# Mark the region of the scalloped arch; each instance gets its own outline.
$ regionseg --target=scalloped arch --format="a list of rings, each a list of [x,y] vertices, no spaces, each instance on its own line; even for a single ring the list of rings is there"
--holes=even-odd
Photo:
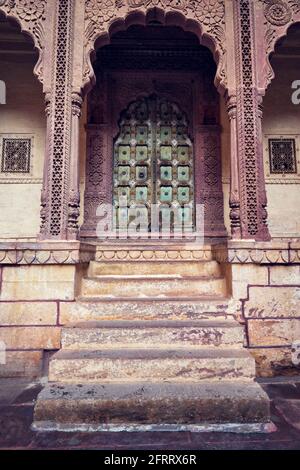
[[[265,92],[266,92],[273,79],[275,78],[275,73],[271,64],[270,60],[272,55],[277,52],[275,50],[277,45],[280,40],[288,36],[289,34],[289,30],[296,25],[300,26],[300,19],[291,22],[286,25],[282,31],[282,28],[280,32],[277,36],[275,40],[274,40],[270,49],[268,52],[266,60],[267,64],[266,83],[265,88]]]
[[[217,66],[217,70],[215,78],[215,86],[220,92],[226,90],[226,80],[225,59],[226,51],[224,47],[225,41],[225,32],[219,27],[215,29],[215,34],[206,30],[204,24],[195,18],[191,17],[171,8],[162,9],[157,7],[150,7],[143,10],[133,10],[122,16],[115,16],[107,23],[107,29],[101,29],[100,24],[96,25],[88,24],[86,30],[85,53],[85,59],[82,88],[85,94],[91,89],[95,82],[95,76],[92,64],[97,49],[110,43],[111,36],[117,32],[124,30],[133,25],[141,25],[145,26],[154,20],[159,21],[162,25],[171,26],[180,26],[184,31],[194,33],[198,38],[200,44],[208,48],[212,53]]]
[[[2,14],[5,18],[10,20],[17,24],[19,28],[21,34],[26,35],[24,36],[29,36],[32,42],[34,48],[38,53],[38,58],[34,68],[33,72],[41,84],[43,84],[43,48],[41,45],[41,39],[43,35],[43,26],[36,24],[34,33],[32,29],[31,31],[30,25],[26,26],[26,22],[21,20],[17,14],[13,12],[9,12],[9,13],[4,10],[4,6],[0,6],[0,15]]]

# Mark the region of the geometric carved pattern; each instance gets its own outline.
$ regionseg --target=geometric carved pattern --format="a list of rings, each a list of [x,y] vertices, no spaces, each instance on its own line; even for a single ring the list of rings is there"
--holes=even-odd
[[[32,142],[30,138],[3,138],[2,143],[1,173],[30,173],[30,163]]]
[[[70,129],[71,110],[70,87],[69,88],[71,58],[70,45],[72,40],[71,35],[71,20],[73,12],[73,3],[68,0],[59,0],[57,11],[57,23],[55,53],[54,96],[52,104],[52,112],[54,119],[54,125],[52,131],[52,166],[49,165],[51,188],[50,221],[50,236],[59,236],[66,227],[67,212],[68,210],[66,196],[66,184],[68,180],[68,161],[70,154],[70,137],[69,133]]]
[[[246,194],[247,230],[249,234],[254,237],[257,233],[258,229],[257,198],[257,181],[256,142],[256,127],[254,110],[255,102],[253,94],[253,80],[251,31],[250,12],[249,0],[241,0],[240,5],[240,23],[242,66],[243,98],[244,128],[244,155],[245,161],[243,189]]]
[[[269,150],[270,172],[272,174],[292,174],[297,173],[295,143],[295,139],[283,138],[276,139],[269,139]]]

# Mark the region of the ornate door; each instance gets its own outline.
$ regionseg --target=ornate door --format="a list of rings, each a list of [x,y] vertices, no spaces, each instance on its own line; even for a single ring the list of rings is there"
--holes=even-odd
[[[181,231],[189,232],[193,230],[194,212],[193,146],[188,134],[188,125],[186,117],[176,104],[155,96],[151,96],[132,103],[121,115],[120,124],[120,132],[114,144],[114,202],[117,227],[125,227],[134,221],[134,226],[138,225],[137,231],[143,232],[147,231],[163,233]]]

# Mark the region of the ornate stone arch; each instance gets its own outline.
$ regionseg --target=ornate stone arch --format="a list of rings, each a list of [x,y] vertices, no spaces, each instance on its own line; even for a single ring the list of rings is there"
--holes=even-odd
[[[45,30],[46,12],[47,0],[37,0],[33,1],[27,0],[0,0],[0,13],[4,14],[6,18],[10,18],[16,21],[20,27],[22,33],[28,34],[33,41],[35,47],[39,54],[39,57],[34,69],[34,73],[41,83],[43,83],[43,60],[45,40]]]
[[[264,10],[265,30],[265,36],[266,58],[264,80],[265,78],[264,88],[266,89],[273,79],[275,75],[270,61],[270,57],[275,48],[276,45],[279,40],[287,35],[290,27],[294,24],[300,22],[300,0],[259,0],[263,5]]]
[[[217,88],[225,90],[227,86],[226,67],[225,7],[224,0],[116,0],[85,0],[85,32],[84,45],[83,88],[86,91],[94,85],[95,77],[91,59],[97,47],[109,43],[111,35],[118,30],[123,30],[134,24],[146,24],[152,20],[157,20],[166,25],[179,26],[186,31],[192,32],[197,35],[201,44],[209,48],[213,54],[217,65],[217,70],[215,82]]]

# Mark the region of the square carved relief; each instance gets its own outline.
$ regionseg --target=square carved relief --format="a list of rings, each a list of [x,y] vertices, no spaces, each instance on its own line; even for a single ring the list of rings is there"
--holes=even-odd
[[[0,179],[6,178],[21,179],[30,177],[32,173],[33,145],[33,136],[26,134],[0,134],[0,156],[1,160],[0,169]]]
[[[264,163],[266,182],[269,183],[300,183],[300,164],[299,141],[299,135],[284,135],[266,134],[264,137]]]

